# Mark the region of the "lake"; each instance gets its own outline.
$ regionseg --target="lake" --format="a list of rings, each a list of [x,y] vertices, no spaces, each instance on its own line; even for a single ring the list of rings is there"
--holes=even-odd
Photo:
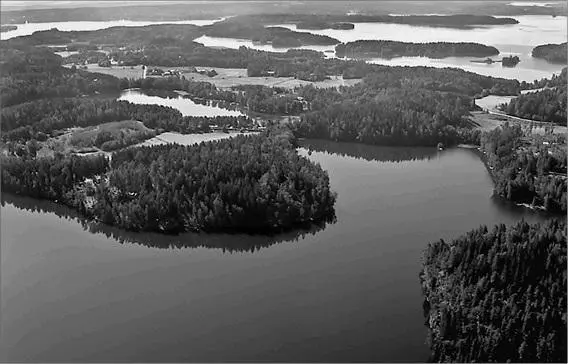
[[[299,152],[328,170],[332,189],[337,192],[336,221],[313,229],[269,237],[219,234],[186,234],[178,236],[129,233],[79,220],[71,210],[53,203],[5,194],[1,211],[2,285],[2,317],[0,361],[70,362],[222,362],[226,361],[303,362],[424,362],[428,356],[419,280],[420,256],[427,244],[440,238],[449,239],[481,224],[512,223],[523,218],[533,222],[544,217],[492,199],[492,181],[477,155],[469,149],[451,149],[439,152],[433,148],[392,148],[304,140]]]
[[[567,19],[564,15],[559,17],[529,15],[512,17],[518,20],[520,24],[510,25],[486,26],[470,29],[455,29],[451,28],[416,26],[401,24],[377,23],[354,23],[355,28],[351,30],[298,30],[294,24],[274,24],[294,30],[329,36],[344,42],[372,39],[422,43],[431,42],[475,42],[496,47],[501,53],[493,59],[500,59],[504,56],[517,55],[522,61],[514,68],[503,67],[500,63],[492,64],[473,63],[471,57],[450,57],[442,59],[431,59],[424,57],[399,57],[391,59],[376,58],[368,60],[368,62],[393,66],[428,66],[441,68],[448,67],[455,67],[488,76],[507,78],[530,82],[558,73],[567,65],[553,64],[544,60],[532,58],[531,53],[535,46],[548,43],[561,43],[567,41]],[[273,48],[269,45],[255,45],[249,40],[203,36],[195,40],[207,46],[218,46],[237,49],[241,45],[260,50],[285,52],[288,48]],[[334,50],[334,46],[304,46],[303,49],[312,49],[320,51]],[[331,57],[334,53],[325,53],[325,57]]]
[[[90,31],[111,28],[109,27],[125,26],[129,27],[142,26],[161,24],[189,24],[201,26],[205,25],[209,25],[224,19],[220,18],[221,19],[207,20],[168,21],[159,22],[153,21],[132,21],[128,20],[106,21],[80,21],[58,22],[35,23],[13,24],[17,26],[16,30],[0,33],[0,39],[4,40],[20,36],[30,35],[37,31],[43,31],[55,28],[61,31]]]
[[[205,104],[201,104],[196,102],[190,98],[174,93],[165,93],[158,95],[152,95],[144,92],[138,89],[127,89],[122,92],[118,100],[128,101],[134,104],[155,104],[174,108],[181,112],[182,116],[205,116],[209,117],[224,116],[241,116],[245,114],[237,110],[232,110],[215,106],[211,100],[204,101]]]

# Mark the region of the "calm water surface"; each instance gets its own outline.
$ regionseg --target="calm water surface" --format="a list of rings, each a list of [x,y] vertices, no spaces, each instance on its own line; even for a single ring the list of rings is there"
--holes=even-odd
[[[449,239],[481,224],[510,223],[523,218],[533,221],[543,218],[526,211],[501,205],[491,198],[492,183],[483,165],[471,150],[455,149],[438,152],[433,148],[386,148],[305,140],[300,151],[329,172],[332,187],[337,193],[336,222],[307,231],[271,237],[239,235],[187,234],[174,237],[131,233],[78,221],[72,211],[52,203],[5,195],[1,212],[2,274],[2,316],[0,361],[151,361],[173,362],[200,361],[409,362],[426,360],[428,355],[419,282],[420,256],[427,243],[441,238]]]
[[[122,92],[118,100],[128,101],[134,104],[155,104],[174,108],[180,111],[183,116],[205,116],[209,117],[222,116],[240,116],[244,114],[237,110],[232,110],[225,108],[214,106],[211,101],[207,100],[206,104],[201,104],[194,101],[191,98],[182,96],[174,93],[166,93],[158,95],[149,95],[149,94],[137,89],[129,89]]]

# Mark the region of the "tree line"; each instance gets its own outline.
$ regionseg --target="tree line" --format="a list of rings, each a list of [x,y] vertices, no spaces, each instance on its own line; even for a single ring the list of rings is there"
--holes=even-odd
[[[442,240],[428,245],[423,258],[423,268],[420,277],[425,298],[424,304],[426,323],[430,330],[431,362],[567,362],[566,313],[567,309],[566,284],[566,223],[560,220],[550,219],[543,223],[532,224],[522,221],[510,226],[502,224],[490,228],[483,226],[467,233],[447,243]]]
[[[554,123],[560,125],[566,125],[567,119],[567,88],[565,83],[563,86],[558,86],[554,88],[537,91],[524,94],[510,100],[508,104],[501,105],[501,110],[511,115],[532,120]]]
[[[84,95],[91,95],[117,93],[120,89],[120,81],[112,76],[88,72],[80,70],[71,70],[61,67],[62,59],[51,51],[41,47],[7,48],[1,46],[0,51],[0,96],[3,108],[24,102],[43,98],[60,97],[70,97]]]
[[[306,88],[305,97],[312,102],[312,110],[302,114],[300,120],[291,126],[296,135],[300,137],[379,145],[411,145],[434,146],[441,142],[448,146],[458,143],[478,143],[480,132],[472,129],[468,118],[471,101],[469,97],[455,94],[412,88],[379,88],[365,82],[355,86],[337,91]]]
[[[477,57],[483,57],[496,55],[500,53],[497,48],[477,43],[470,43],[464,42],[456,43],[442,42],[420,43],[414,43],[384,40],[357,40],[357,41],[339,44],[335,48],[337,57],[348,57],[352,58],[363,57],[374,57],[387,58],[407,56],[412,57],[418,56],[432,58],[459,57],[464,57],[468,56]]]
[[[44,141],[57,131],[73,127],[88,127],[119,120],[137,120],[142,122],[145,126],[158,132],[171,131],[185,134],[203,132],[209,132],[214,124],[219,127],[248,128],[257,125],[255,121],[245,116],[220,116],[212,117],[184,116],[178,111],[172,108],[158,105],[141,105],[112,99],[94,98],[65,98],[61,99],[44,99],[26,103],[2,109],[1,113],[3,130],[2,141],[23,142],[30,140]]]

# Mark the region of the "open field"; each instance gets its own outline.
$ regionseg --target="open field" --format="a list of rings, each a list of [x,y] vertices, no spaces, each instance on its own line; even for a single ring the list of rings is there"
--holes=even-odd
[[[181,69],[183,75],[188,79],[198,81],[210,82],[221,88],[228,88],[239,85],[261,85],[269,87],[279,87],[291,89],[301,86],[312,84],[316,87],[321,88],[328,88],[342,86],[350,86],[360,82],[360,79],[352,79],[344,80],[340,77],[335,76],[328,80],[313,82],[296,79],[292,77],[248,77],[246,69],[233,69],[211,68],[206,69],[213,69],[219,74],[214,77],[210,77],[196,73],[185,72]]]
[[[351,86],[361,81],[360,79],[352,79],[344,80],[340,77],[335,76],[328,80],[313,82],[296,79],[292,77],[247,77],[247,69],[196,67],[199,69],[213,69],[219,74],[214,77],[209,77],[198,73],[190,72],[188,67],[150,67],[153,68],[160,68],[164,70],[172,69],[179,70],[186,79],[201,82],[209,82],[220,88],[229,88],[233,86],[244,85],[261,85],[269,87],[279,87],[291,89],[300,86],[311,84],[319,88],[328,88],[342,86]],[[108,74],[120,78],[142,78],[143,72],[140,66],[123,66],[101,67],[95,64],[89,64],[86,71]],[[65,66],[70,67],[70,65]]]
[[[485,97],[481,98],[475,100],[476,105],[487,111],[496,111],[499,104],[507,103],[516,96],[502,96],[490,95]]]
[[[109,151],[123,148],[129,145],[135,144],[143,140],[151,138],[156,134],[154,130],[147,128],[142,122],[134,120],[122,120],[124,121],[111,122],[84,128],[77,127],[68,129],[60,135],[50,138],[44,142],[39,143],[38,154],[41,157],[46,157],[53,156],[55,152],[66,153],[76,153],[81,155],[100,154],[108,154]]]
[[[519,123],[523,126],[528,128],[532,126],[531,132],[534,134],[545,134],[545,126],[548,127],[548,123],[545,123],[518,118],[503,114],[492,112],[475,111],[471,113],[471,120],[475,123],[477,128],[483,131],[488,131],[496,128],[507,122],[511,124]],[[555,134],[564,134],[568,133],[568,128],[565,126],[554,125],[552,131]]]
[[[151,146],[174,143],[187,146],[201,143],[202,142],[206,142],[230,138],[239,135],[252,135],[257,133],[251,132],[244,133],[236,132],[228,133],[216,132],[201,134],[181,134],[173,132],[165,132],[134,146]]]
[[[119,78],[129,78],[135,79],[142,78],[143,72],[141,66],[119,66],[105,67],[101,67],[96,64],[88,64],[86,70],[92,72],[112,75],[113,76]],[[63,65],[69,68],[73,65]]]
[[[154,131],[146,127],[142,122],[134,120],[122,120],[124,121],[111,122],[85,128],[80,128],[73,131],[69,139],[70,145],[77,147],[92,147],[103,145],[107,142],[123,141],[147,139],[155,135]]]

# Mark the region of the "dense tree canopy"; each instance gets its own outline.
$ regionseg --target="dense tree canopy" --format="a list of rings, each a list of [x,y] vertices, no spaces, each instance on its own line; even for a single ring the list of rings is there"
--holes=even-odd
[[[119,79],[108,75],[87,72],[80,70],[72,70],[61,67],[61,58],[46,48],[38,47],[8,48],[3,46],[0,49],[0,97],[2,101],[2,106],[5,107],[28,101],[49,97],[70,97],[84,95],[92,95],[106,93],[115,93],[120,90]]]
[[[338,57],[348,57],[352,58],[363,57],[374,57],[387,58],[408,56],[412,57],[416,56],[432,58],[459,57],[464,57],[468,56],[477,57],[483,57],[496,55],[500,53],[497,48],[476,43],[452,43],[446,42],[424,43],[412,43],[384,40],[357,40],[357,41],[339,44],[335,48]]]
[[[110,165],[105,157],[82,157],[58,155],[52,158],[34,158],[2,157],[2,189],[16,193],[60,201],[76,208],[83,214],[124,229],[164,232],[230,230],[265,232],[291,228],[296,225],[324,220],[333,214],[334,196],[329,187],[329,178],[321,167],[298,155],[293,144],[294,140],[289,133],[272,130],[261,136],[239,137],[191,146],[168,145],[127,149],[114,154]]]
[[[451,145],[461,142],[476,143],[480,132],[472,130],[466,117],[469,112],[471,101],[468,97],[422,89],[404,88],[382,88],[374,87],[371,81],[337,91],[305,90],[306,98],[312,102],[312,111],[302,114],[300,121],[293,124],[292,128],[297,135],[302,137],[343,141],[361,142],[366,144],[387,145],[419,145],[432,146],[440,142]]]
[[[526,143],[520,126],[510,126],[506,124],[502,128],[498,128],[486,133],[481,136],[481,148],[489,165],[492,169],[491,173],[494,180],[496,193],[510,201],[531,204],[535,206],[542,206],[545,210],[553,212],[567,212],[567,204],[566,165],[566,150],[561,148],[552,148],[553,146],[544,144],[532,145]]]
[[[567,121],[567,87],[564,85],[553,88],[523,94],[513,99],[507,104],[502,106],[502,110],[511,115],[532,120],[555,123],[561,125],[566,125]]]
[[[529,224],[523,221],[509,227],[502,224],[489,229],[483,226],[447,243],[442,240],[429,245],[424,255],[423,270],[420,275],[425,297],[424,307],[430,332],[430,343],[434,362],[566,362],[567,358],[567,318],[566,223],[552,219],[542,224]]]

